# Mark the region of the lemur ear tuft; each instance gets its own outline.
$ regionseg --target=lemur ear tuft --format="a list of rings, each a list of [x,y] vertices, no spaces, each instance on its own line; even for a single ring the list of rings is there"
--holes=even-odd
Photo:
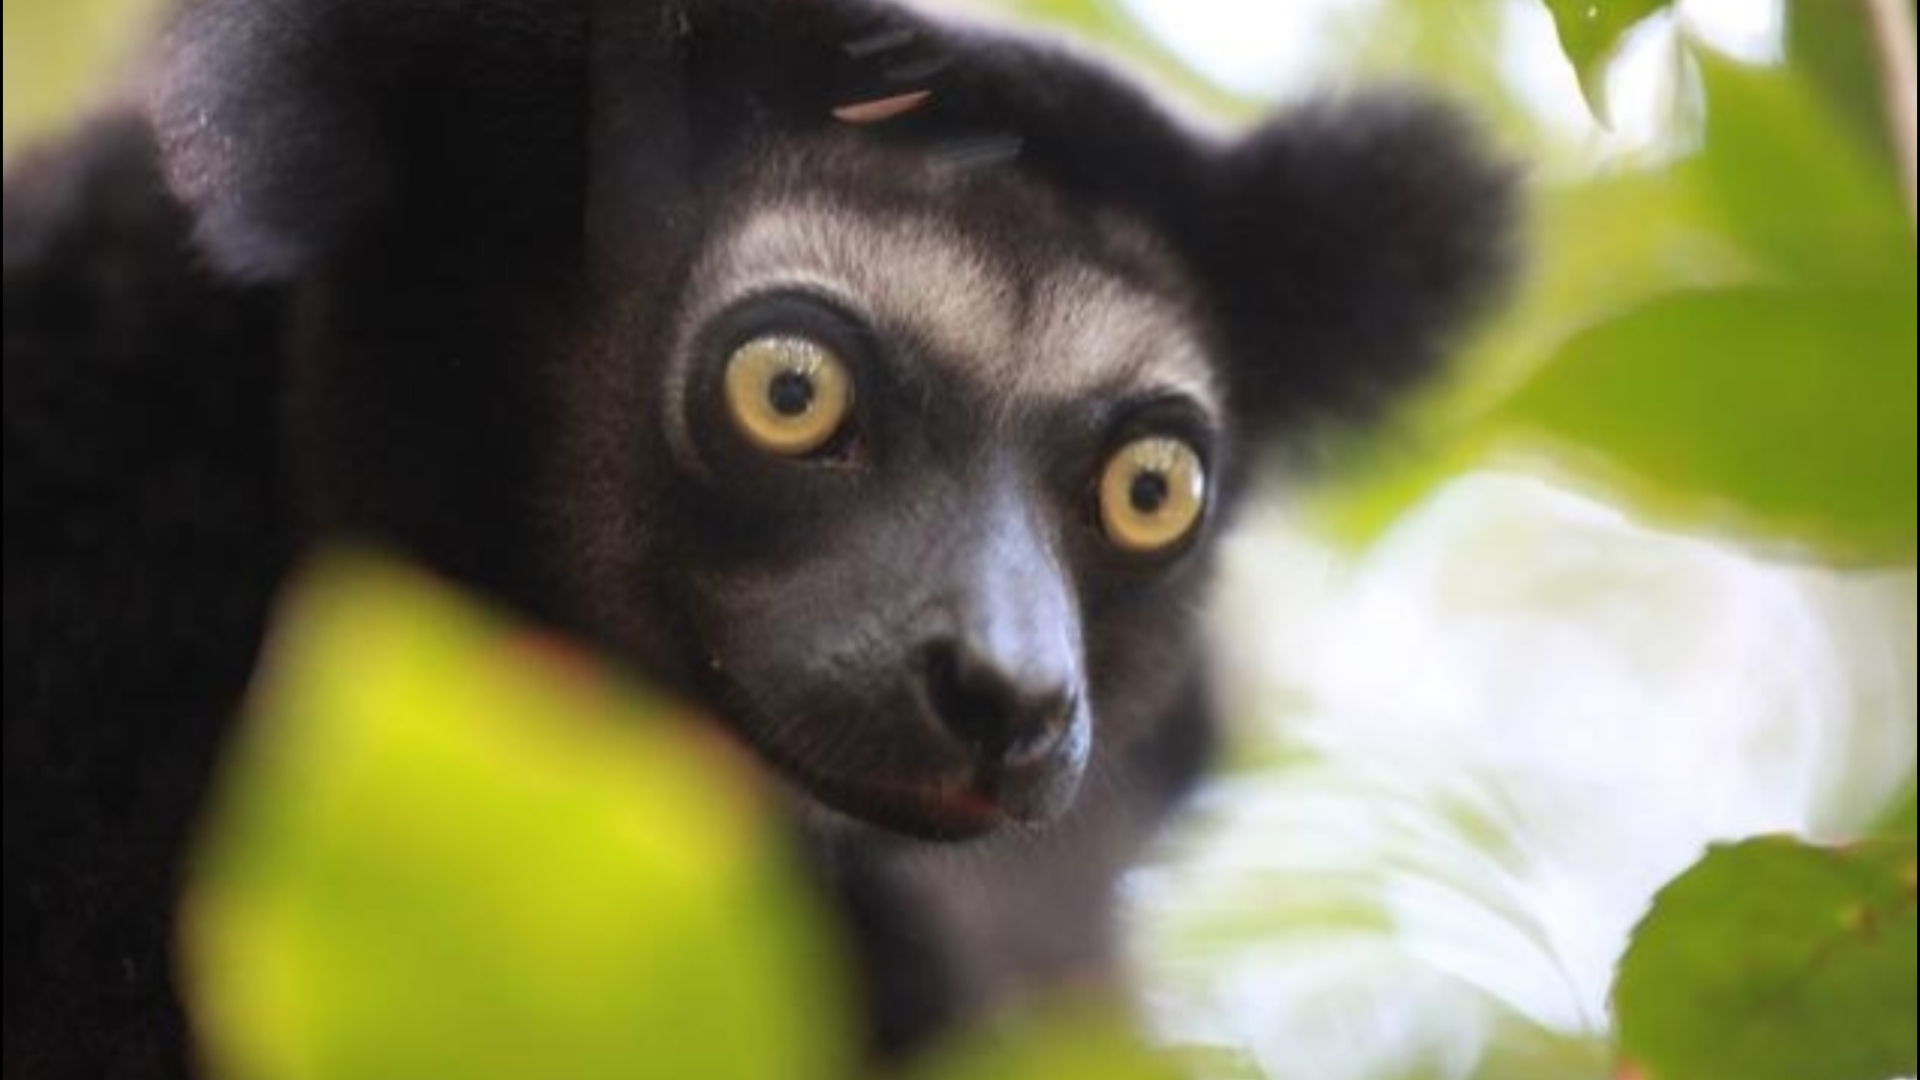
[[[223,271],[256,279],[285,280],[363,239],[410,258],[483,260],[503,250],[575,253],[589,243],[631,248],[633,224],[648,247],[683,218],[676,205],[697,195],[698,150],[728,138],[743,142],[796,116],[855,39],[905,18],[859,0],[371,0],[197,0],[186,5],[169,33],[149,106],[171,185],[196,216],[198,243]]]
[[[528,224],[548,208],[578,154],[583,20],[574,4],[516,0],[437,0],[402,4],[370,0],[203,0],[186,6],[168,32],[149,105],[170,185],[196,215],[196,239],[218,268],[249,279],[280,280],[294,276],[372,228],[389,212],[417,236],[458,242],[464,224]]]
[[[1514,265],[1517,175],[1458,112],[1416,94],[1397,92],[1318,103],[1278,116],[1220,153],[1208,199],[1202,272],[1227,343],[1236,413],[1258,438],[1296,437],[1315,418],[1363,421],[1433,369],[1467,323],[1501,293]]]

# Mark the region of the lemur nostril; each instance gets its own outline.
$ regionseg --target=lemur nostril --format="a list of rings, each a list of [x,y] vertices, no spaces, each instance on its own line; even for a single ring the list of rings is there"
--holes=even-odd
[[[1007,765],[1027,764],[1047,754],[1058,742],[1065,729],[1073,694],[1057,681],[1017,677],[995,663],[968,654],[962,645],[941,641],[925,649],[922,673],[926,702],[935,720],[985,762]]]

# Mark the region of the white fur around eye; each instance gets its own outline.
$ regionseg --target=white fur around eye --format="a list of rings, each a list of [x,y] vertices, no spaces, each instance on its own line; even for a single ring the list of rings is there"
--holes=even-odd
[[[992,257],[991,247],[938,215],[863,209],[817,193],[769,198],[761,208],[731,223],[705,251],[689,286],[688,325],[696,327],[750,296],[788,288],[823,295],[886,334],[908,333],[931,344],[927,359],[965,380],[1016,401],[1065,403],[1096,394],[1145,397],[1165,394],[1189,397],[1210,413],[1221,409],[1222,394],[1216,371],[1181,304],[1079,260],[1064,259],[1043,274],[1023,301]]]

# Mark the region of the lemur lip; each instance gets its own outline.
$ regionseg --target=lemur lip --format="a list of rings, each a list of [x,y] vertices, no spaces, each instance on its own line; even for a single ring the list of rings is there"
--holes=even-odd
[[[917,783],[826,775],[790,761],[775,764],[800,793],[825,809],[877,829],[917,839],[941,841],[968,840],[1010,827],[1040,825],[1060,815],[1077,786],[1076,778],[1054,783],[1062,766],[1056,761],[1036,762],[1025,766],[983,765],[968,772],[931,776]]]
[[[988,765],[965,768],[954,761],[915,780],[886,780],[869,777],[838,775],[809,761],[805,755],[767,736],[765,727],[742,720],[743,712],[720,709],[720,715],[733,718],[729,726],[797,797],[828,813],[877,830],[914,839],[949,842],[978,838],[1016,824],[1033,824],[1052,815],[1038,806],[1029,808],[1018,794],[1020,776],[1030,769],[1050,767],[1037,764],[1012,768]],[[725,701],[740,691],[723,680],[716,696]],[[705,675],[718,678],[711,669]]]
[[[830,813],[874,829],[920,840],[959,841],[986,835],[1019,819],[991,794],[993,789],[984,778],[967,775],[931,776],[919,783],[836,776],[811,766],[801,758],[750,734],[747,740],[798,797]]]
[[[1013,821],[1005,808],[974,785],[929,784],[924,786],[893,784],[868,784],[855,781],[809,784],[815,795],[840,812],[877,828],[920,839],[951,841],[974,838],[997,830]]]

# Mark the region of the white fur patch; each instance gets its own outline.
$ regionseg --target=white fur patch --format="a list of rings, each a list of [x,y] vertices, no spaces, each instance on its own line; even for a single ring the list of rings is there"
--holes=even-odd
[[[700,325],[724,308],[753,294],[791,286],[821,292],[862,316],[882,332],[910,332],[933,345],[937,359],[966,381],[995,388],[1013,401],[1068,401],[1098,393],[1178,393],[1215,412],[1220,408],[1220,387],[1190,324],[1175,303],[1086,262],[1066,258],[1044,271],[1026,298],[982,251],[981,242],[932,215],[867,213],[842,206],[827,196],[812,196],[759,209],[715,240],[693,277],[692,325]]]

